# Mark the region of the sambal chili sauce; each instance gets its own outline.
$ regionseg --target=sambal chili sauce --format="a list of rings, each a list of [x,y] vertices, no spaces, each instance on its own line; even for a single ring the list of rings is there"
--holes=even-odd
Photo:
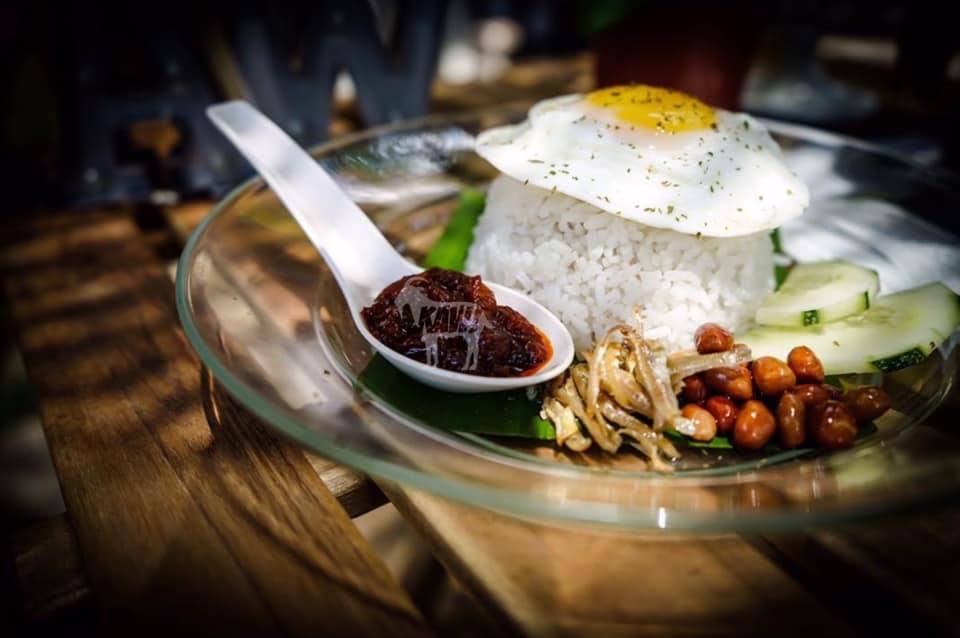
[[[448,370],[481,376],[501,377],[530,375],[535,372],[549,360],[553,349],[549,340],[521,314],[510,307],[497,305],[493,292],[483,284],[479,276],[468,276],[458,272],[439,268],[432,268],[422,273],[405,277],[391,284],[381,292],[370,306],[363,309],[361,314],[369,330],[377,339],[393,350],[415,360]]]

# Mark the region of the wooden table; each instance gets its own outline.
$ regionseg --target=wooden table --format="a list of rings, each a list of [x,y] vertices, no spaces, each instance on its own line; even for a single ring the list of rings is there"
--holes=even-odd
[[[430,543],[440,561],[488,608],[507,634],[566,635],[869,635],[907,622],[920,635],[959,633],[960,581],[954,578],[960,553],[960,508],[953,506],[860,525],[781,536],[624,535],[564,530],[453,504],[370,479],[309,454],[279,439],[224,394],[204,372],[181,332],[174,307],[169,261],[210,204],[201,202],[146,214],[123,209],[41,216],[24,223],[1,240],[0,274],[67,507],[66,515],[23,531],[16,541],[16,567],[25,624],[39,628],[78,617],[101,633],[132,635],[175,631],[221,635],[415,635],[432,633],[420,613],[349,519],[390,500]]]

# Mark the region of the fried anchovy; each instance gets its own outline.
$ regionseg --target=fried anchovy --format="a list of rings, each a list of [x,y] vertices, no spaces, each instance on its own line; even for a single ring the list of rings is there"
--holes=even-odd
[[[662,431],[680,411],[676,397],[669,382],[669,373],[666,369],[666,356],[654,358],[648,343],[635,333],[628,333],[626,338],[633,355],[633,359],[635,363],[634,373],[638,382],[646,391],[653,407],[653,429],[658,432]],[[662,371],[655,369],[662,367]]]
[[[601,388],[611,396],[620,405],[629,410],[650,418],[653,412],[650,400],[631,372],[623,368],[621,364],[622,344],[610,344],[602,359]]]
[[[679,458],[677,448],[661,434],[666,430],[675,430],[688,436],[694,434],[694,423],[681,415],[676,395],[682,386],[682,373],[692,370],[691,374],[719,365],[738,362],[750,353],[742,345],[730,353],[703,355],[687,352],[669,356],[661,342],[643,339],[639,312],[636,308],[637,326],[620,325],[610,328],[593,350],[584,353],[585,363],[576,364],[554,382],[543,405],[541,414],[556,424],[558,445],[579,451],[587,448],[592,438],[605,452],[614,453],[624,443],[641,451],[656,471],[667,472],[674,470],[667,460]]]
[[[655,471],[662,473],[672,473],[674,470],[673,466],[663,460],[657,453],[652,456],[649,456],[651,468]],[[631,430],[624,429],[623,432],[625,436],[631,438],[626,443],[637,449],[647,455],[643,444],[636,438],[636,434]]]
[[[588,375],[586,388],[578,388],[585,400],[588,414],[595,417],[598,406],[600,391],[600,383],[603,371],[601,363],[609,346],[610,340],[613,334],[619,329],[615,327],[607,332],[603,339],[597,345],[588,358]]]
[[[570,374],[559,388],[555,391],[555,396],[564,404],[572,410],[578,419],[583,423],[590,435],[601,448],[610,453],[615,453],[623,442],[620,436],[600,415],[591,416],[587,412],[577,388],[574,384],[574,376],[586,382],[587,373],[585,364],[577,364],[570,369]]]
[[[630,414],[609,397],[604,395],[600,399],[600,407],[603,415],[610,421],[614,422],[622,428],[620,434],[633,440],[629,443],[641,451],[645,456],[649,458],[653,467],[657,471],[672,471],[671,467],[660,458],[660,451],[659,440],[663,437],[652,430],[649,426]]]
[[[671,441],[661,434],[658,439],[658,444],[662,452],[670,459],[677,459],[680,457],[680,453]]]
[[[750,348],[743,344],[735,344],[732,350],[723,352],[707,354],[700,354],[695,351],[681,351],[671,354],[667,359],[667,363],[671,376],[671,383],[678,394],[682,389],[682,379],[707,370],[719,367],[735,367],[740,364],[750,361],[752,357]]]
[[[580,452],[584,451],[590,447],[592,440],[581,433],[577,423],[576,417],[572,410],[555,398],[550,397],[542,404],[541,417],[552,421],[556,430],[556,444],[561,447],[565,446],[573,451]]]

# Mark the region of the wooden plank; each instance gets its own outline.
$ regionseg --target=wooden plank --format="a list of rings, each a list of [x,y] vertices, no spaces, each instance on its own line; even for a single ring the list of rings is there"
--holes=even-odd
[[[375,483],[363,474],[337,464],[314,454],[305,453],[307,459],[323,481],[351,517],[358,516],[385,503],[386,499]],[[215,203],[205,200],[196,200],[165,208],[163,213],[173,233],[180,242],[185,242],[196,227],[213,207]],[[170,273],[175,275],[175,269],[171,269]]]
[[[359,516],[387,503],[387,498],[376,484],[365,475],[314,454],[304,452],[305,457],[319,477],[351,518]]]
[[[955,578],[960,564],[960,505],[950,505],[907,515],[810,531],[803,534],[780,534],[751,537],[751,542],[799,582],[833,605],[864,633],[884,632],[889,627],[910,625],[916,635],[957,635],[957,607],[960,602],[960,585]]]
[[[84,614],[92,604],[89,586],[75,536],[64,514],[17,531],[13,540],[14,563],[20,600],[20,611],[25,625],[32,626],[57,622],[66,617],[72,618]],[[378,487],[365,476],[318,456],[306,454],[307,460],[350,517],[359,516],[387,502],[386,498]],[[219,390],[215,383],[211,396],[223,414],[239,413],[241,419],[256,420],[225,393]]]
[[[257,423],[208,424],[202,404],[199,365],[179,330],[165,271],[138,239],[138,229],[128,216],[97,213],[80,218],[63,216],[25,228],[22,241],[8,242],[0,251],[0,267],[29,376],[39,402],[45,431],[103,626],[113,632],[215,631],[234,635],[352,633],[387,635],[425,633],[420,615],[297,449],[272,437]]]
[[[563,59],[547,58],[523,60],[511,65],[509,69],[494,81],[475,81],[468,84],[448,84],[437,78],[431,89],[431,111],[441,112],[483,108],[520,100],[529,100],[531,104],[536,101],[554,96],[588,91],[595,87],[594,58],[593,53],[579,53]]]
[[[378,486],[365,475],[303,450],[302,453],[313,470],[350,517],[359,516],[386,503],[387,499]],[[245,427],[266,428],[259,419],[248,411],[218,385],[206,369],[202,371],[203,378],[205,405],[208,420],[229,419],[235,427]]]
[[[842,613],[864,633],[886,633],[890,627],[910,626],[916,635],[959,635],[957,621],[960,605],[960,585],[955,576],[960,565],[960,500],[954,499],[911,512],[837,526],[823,526],[794,534],[768,534],[747,539],[788,573]],[[912,447],[929,450],[956,448],[958,418],[960,414],[960,391],[954,387],[940,408],[912,433]]]
[[[92,604],[89,587],[81,562],[79,550],[72,529],[63,514],[35,524],[16,532],[12,540],[13,559],[20,599],[20,610],[24,624],[31,626],[53,622],[64,616],[76,616],[78,609],[87,608]]]
[[[163,213],[172,231],[181,244],[185,243],[193,231],[214,206],[215,202],[207,200],[195,200],[164,208]]]
[[[960,586],[954,577],[960,567],[960,504],[941,506],[911,514],[792,533],[749,536],[694,534],[615,534],[600,529],[564,528],[559,524],[521,520],[452,503],[398,486],[382,485],[390,500],[431,544],[439,560],[493,612],[503,613],[517,632],[558,635],[804,635],[819,629],[831,635],[883,635],[892,627],[910,626],[917,635],[957,635],[957,607],[960,602]]]
[[[830,636],[852,635],[852,629],[836,613],[755,548],[735,535],[619,534],[597,529],[566,527],[520,519],[455,504],[421,493],[381,484],[391,501],[430,540],[441,562],[494,611],[502,610],[513,628],[529,635],[585,636],[807,636],[828,630]]]

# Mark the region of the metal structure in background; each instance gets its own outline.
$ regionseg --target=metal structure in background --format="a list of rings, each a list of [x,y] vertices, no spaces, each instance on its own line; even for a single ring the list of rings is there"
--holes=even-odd
[[[64,195],[67,205],[143,201],[157,188],[194,192],[209,189],[235,175],[242,164],[228,161],[228,146],[204,120],[203,109],[217,98],[182,33],[162,15],[144,15],[143,28],[135,35],[115,32],[115,24],[105,23],[96,12],[76,11],[72,17],[63,59],[62,100],[62,126],[66,143]],[[134,126],[149,123],[167,123],[167,133],[157,132],[159,154],[138,142]]]
[[[348,71],[356,86],[358,107],[365,123],[373,125],[423,114],[426,110],[440,41],[445,3],[441,0],[425,0],[403,3],[397,6],[347,0],[332,0],[323,4],[325,9],[309,13],[299,35],[303,45],[299,54],[299,70],[291,66],[289,42],[284,37],[284,25],[270,15],[254,12],[241,16],[234,25],[231,44],[252,100],[260,109],[301,143],[315,142],[326,137],[332,105],[332,88],[340,70]]]
[[[187,194],[202,193],[219,194],[249,172],[247,165],[206,120],[205,107],[225,97],[217,90],[204,50],[206,35],[184,27],[176,13],[144,8],[117,33],[115,16],[110,23],[94,12],[76,11],[67,34],[62,102],[63,124],[67,145],[64,198],[69,205],[145,201],[158,190]],[[442,0],[373,3],[345,0],[313,2],[305,15],[272,12],[260,5],[240,6],[227,22],[217,21],[226,37],[245,95],[304,145],[327,138],[333,102],[333,85],[340,70],[350,72],[356,87],[359,112],[366,124],[376,124],[425,113],[441,35],[445,4]]]

